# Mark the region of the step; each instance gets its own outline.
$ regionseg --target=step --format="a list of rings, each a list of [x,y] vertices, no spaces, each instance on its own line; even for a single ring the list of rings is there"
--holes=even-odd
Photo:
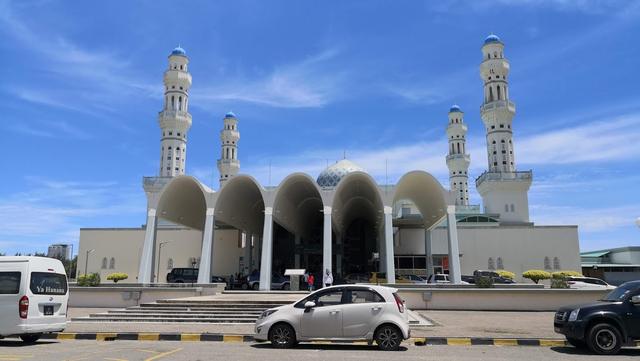
[[[202,304],[176,303],[172,304],[156,303],[144,303],[139,305],[140,307],[151,308],[160,307],[169,308],[167,307],[176,308],[230,308],[228,309],[237,308],[257,308],[264,309],[278,307],[285,305],[277,303],[261,304]]]
[[[209,315],[203,314],[181,315],[159,315],[153,314],[149,315],[141,314],[124,314],[120,315],[116,314],[90,314],[89,317],[97,319],[114,318],[118,318],[122,317],[127,318],[168,318],[172,319],[177,318],[209,318],[232,319],[257,319],[259,315],[217,315],[213,314]]]
[[[264,304],[288,304],[294,302],[287,300],[195,300],[173,299],[166,299],[164,300],[157,300],[156,303],[169,304],[232,304],[236,305],[251,304],[257,304],[255,305]]]
[[[176,319],[160,318],[146,318],[124,317],[100,318],[78,317],[80,318],[72,318],[71,321],[76,322],[158,322],[175,323],[179,322],[188,323],[234,323],[251,324],[256,322],[252,319],[231,319],[209,318],[180,318]]]
[[[134,313],[141,314],[237,314],[258,315],[263,312],[259,310],[243,310],[221,311],[218,310],[214,311],[190,310],[171,311],[163,310],[132,309],[125,309],[123,310],[108,310],[107,313],[112,314]]]

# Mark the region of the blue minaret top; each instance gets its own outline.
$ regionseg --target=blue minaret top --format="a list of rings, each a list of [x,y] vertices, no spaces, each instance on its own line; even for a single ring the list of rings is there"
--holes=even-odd
[[[230,111],[225,114],[225,118],[236,118],[235,114],[232,112]]]
[[[462,113],[462,111],[460,107],[459,106],[454,104],[455,105],[452,105],[449,111],[450,113],[454,112],[458,112]]]
[[[493,34],[491,34],[485,39],[484,44],[495,43],[502,43],[500,39],[497,35]]]
[[[182,47],[178,46],[172,50],[171,55],[186,56],[186,52],[185,51]]]

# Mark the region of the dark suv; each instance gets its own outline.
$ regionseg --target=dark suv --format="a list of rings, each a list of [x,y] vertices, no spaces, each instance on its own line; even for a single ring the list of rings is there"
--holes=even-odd
[[[568,342],[577,347],[587,347],[594,352],[600,354],[616,354],[623,345],[633,345],[634,340],[640,339],[640,281],[631,281],[623,284],[609,293],[601,300],[597,302],[575,306],[563,307],[556,312],[554,322],[554,328],[555,332],[565,335]]]
[[[167,283],[197,283],[199,270],[198,268],[174,268],[167,274],[166,279]],[[218,276],[211,276],[211,283],[226,283],[226,279],[222,277]]]

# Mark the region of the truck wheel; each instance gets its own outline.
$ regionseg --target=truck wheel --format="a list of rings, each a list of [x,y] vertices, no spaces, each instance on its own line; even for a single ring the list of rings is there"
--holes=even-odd
[[[378,329],[374,337],[379,349],[385,351],[398,351],[399,347],[402,340],[402,335],[399,330],[395,326],[389,325],[384,325]]]
[[[569,344],[577,348],[579,348],[581,349],[586,347],[586,344],[584,340],[582,340],[574,338],[567,337],[566,339]]]
[[[259,290],[259,282],[258,284],[257,282],[253,284],[252,289],[255,290]]]
[[[598,354],[605,355],[609,355],[618,353],[623,343],[622,337],[617,328],[610,324],[606,323],[600,323],[590,328],[588,332],[588,340],[587,344],[590,350]]]
[[[289,325],[284,323],[280,323],[275,325],[270,329],[269,334],[269,340],[275,348],[289,348],[293,347],[296,343],[295,330]]]
[[[38,340],[39,340],[42,335],[43,334],[40,333],[36,334],[31,334],[21,335],[20,337],[24,343],[25,343],[29,344],[34,343]]]

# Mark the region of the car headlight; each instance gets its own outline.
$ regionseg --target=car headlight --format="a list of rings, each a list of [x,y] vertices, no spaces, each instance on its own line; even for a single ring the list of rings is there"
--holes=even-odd
[[[278,311],[276,310],[265,310],[267,311],[263,311],[259,318],[259,319],[263,319],[267,317],[276,312]]]
[[[578,309],[574,309],[570,314],[568,320],[570,322],[576,321],[578,319],[578,315],[580,310],[578,307]]]

